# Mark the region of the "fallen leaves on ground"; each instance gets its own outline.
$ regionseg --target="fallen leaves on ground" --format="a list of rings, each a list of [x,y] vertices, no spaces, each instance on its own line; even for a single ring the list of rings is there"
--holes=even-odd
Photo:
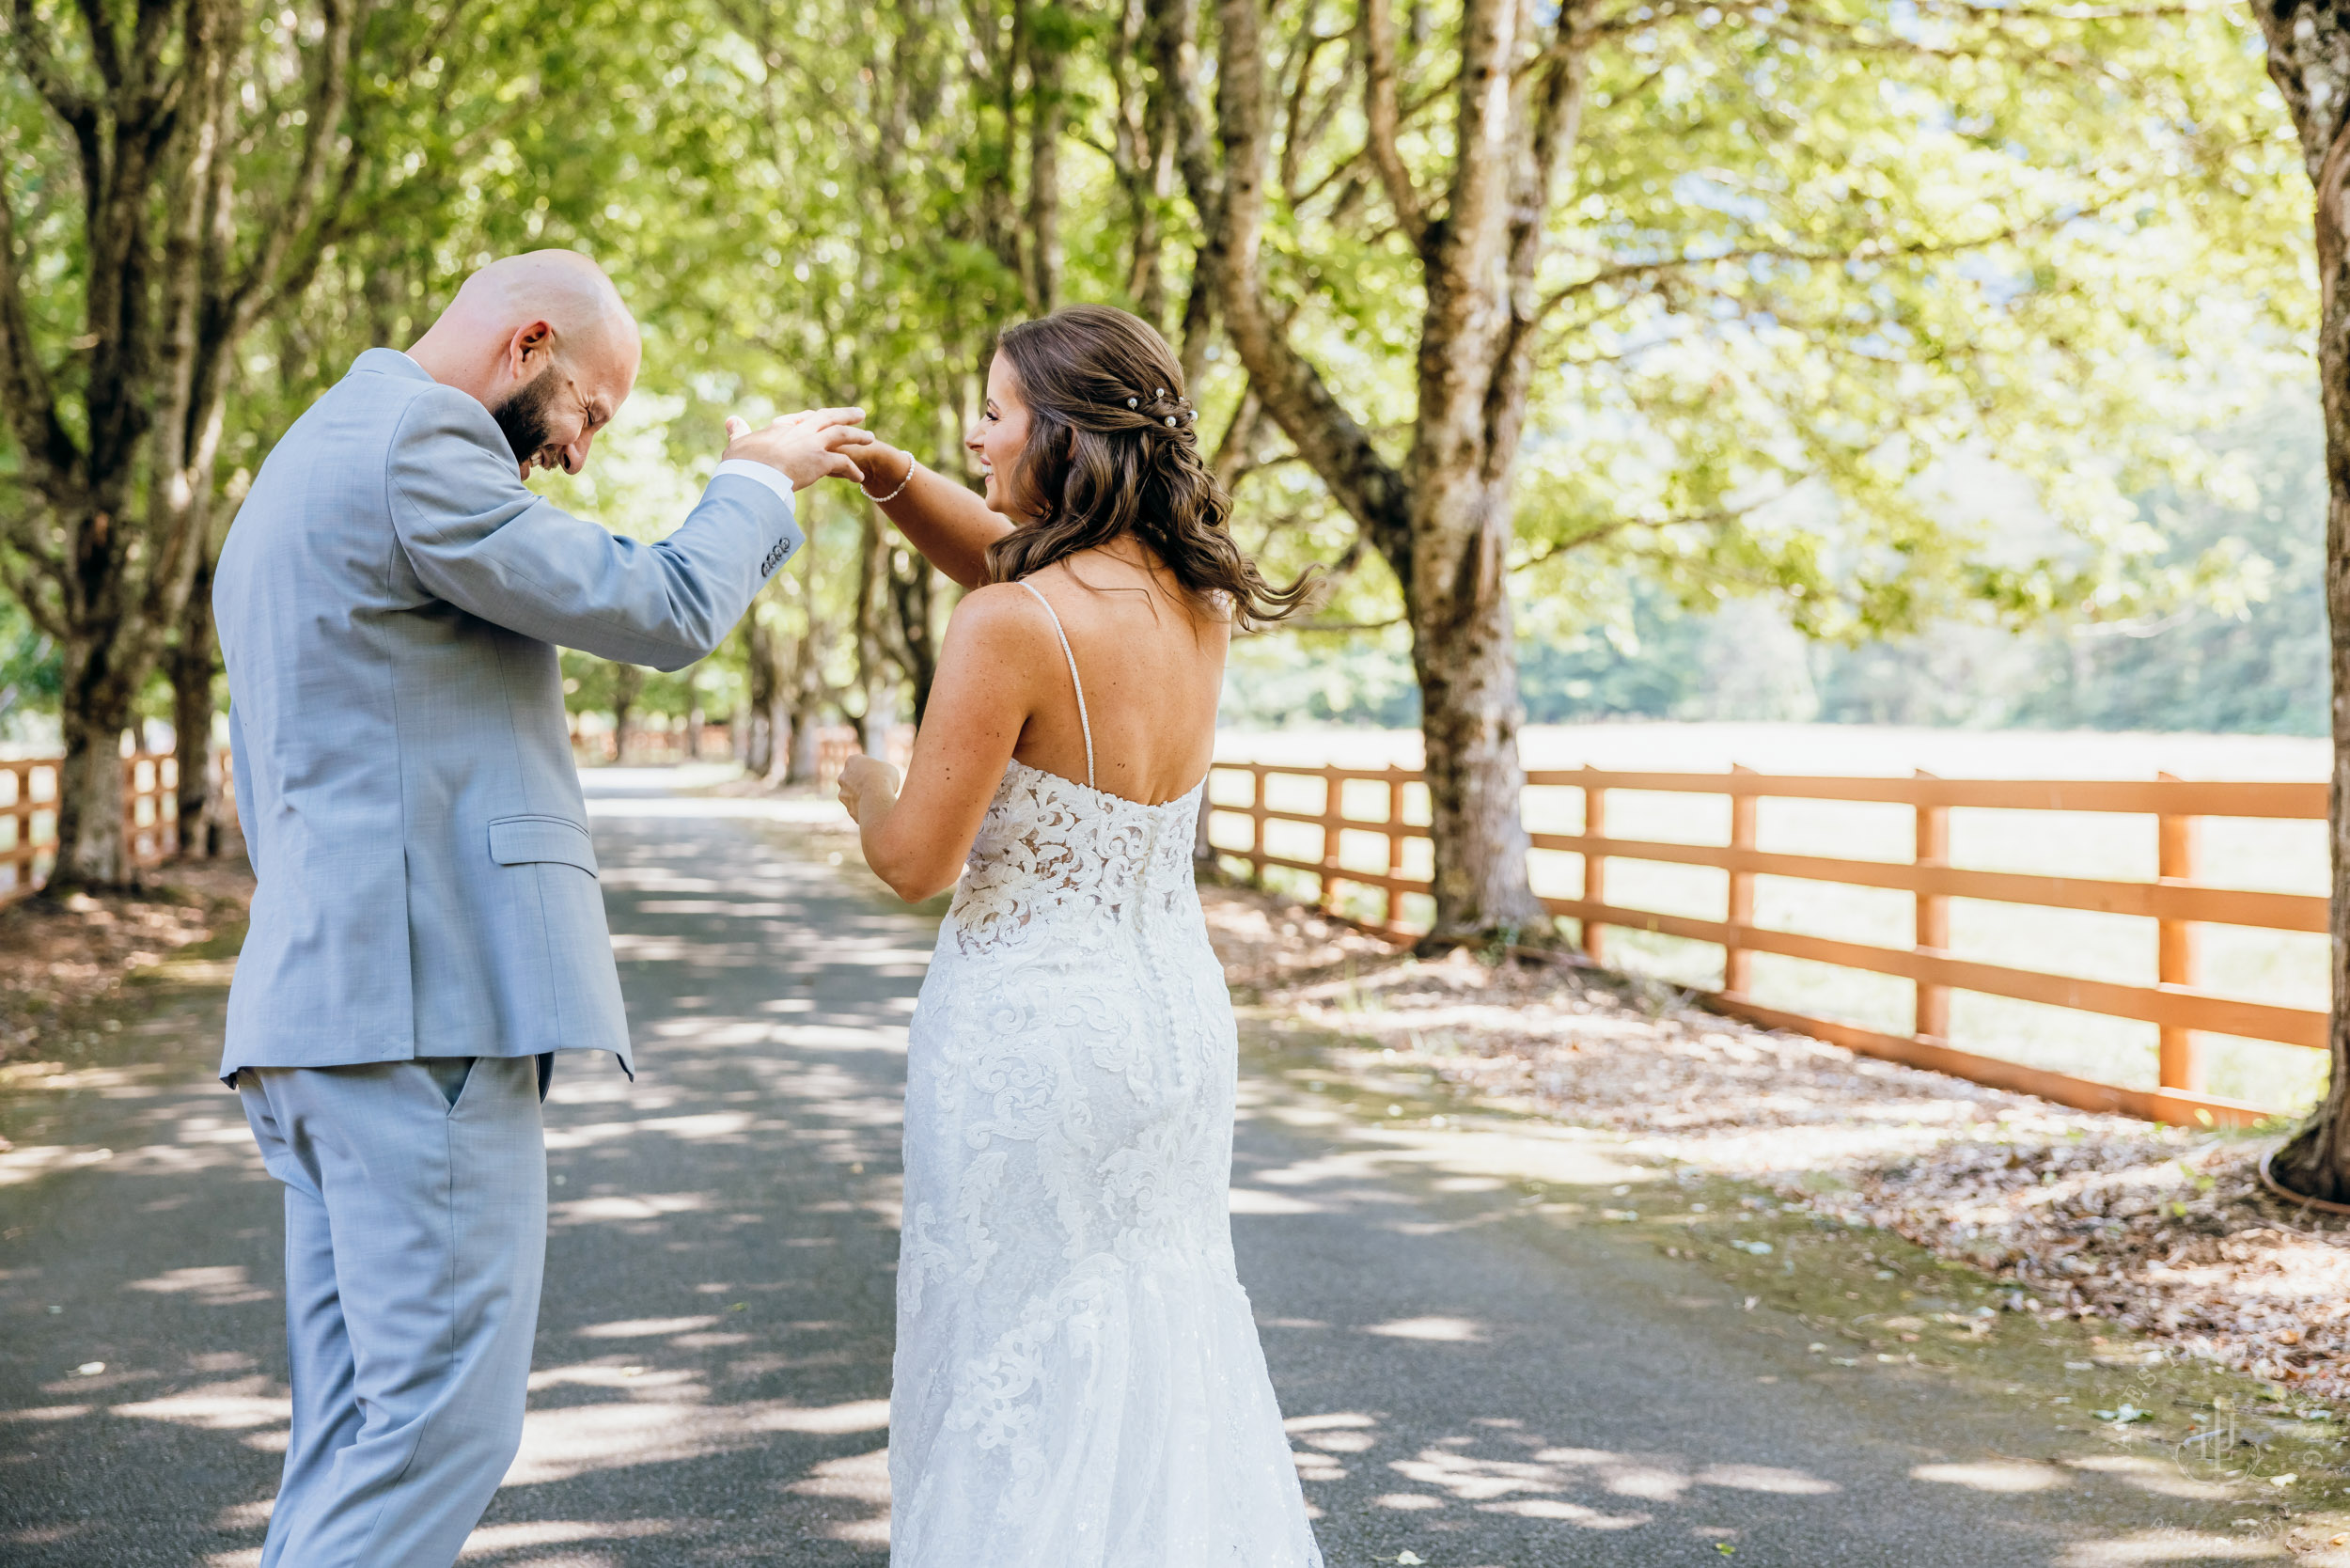
[[[1871,1058],[1807,1037],[1762,1030],[1701,1011],[1669,987],[1550,962],[1491,964],[1467,952],[1418,962],[1363,932],[1253,890],[1203,887],[1212,933],[1235,992],[1340,1034],[1372,1043],[1476,1095],[1620,1135],[1658,1159],[1758,1183],[1842,1222],[1878,1227],[2013,1281],[2028,1309],[2112,1321],[2155,1341],[2161,1353],[2204,1356],[2310,1399],[2350,1400],[2350,1222],[2283,1204],[2259,1186],[2255,1166],[2265,1142],[2236,1135],[2157,1128]]]
[[[70,1011],[111,994],[132,971],[156,963],[243,919],[252,896],[252,878],[242,858],[216,862],[171,864],[149,873],[150,886],[136,894],[74,895],[57,902],[39,898],[17,900],[0,907],[0,1062],[28,1054],[39,1035],[56,1029]]]

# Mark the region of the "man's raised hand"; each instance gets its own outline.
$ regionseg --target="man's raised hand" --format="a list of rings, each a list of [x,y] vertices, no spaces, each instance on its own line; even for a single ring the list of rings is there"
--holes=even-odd
[[[829,476],[862,483],[864,471],[845,453],[848,448],[870,446],[873,436],[858,428],[864,411],[854,407],[812,410],[779,416],[763,429],[753,430],[745,420],[729,416],[725,424],[730,442],[722,456],[762,463],[784,473],[797,490]]]

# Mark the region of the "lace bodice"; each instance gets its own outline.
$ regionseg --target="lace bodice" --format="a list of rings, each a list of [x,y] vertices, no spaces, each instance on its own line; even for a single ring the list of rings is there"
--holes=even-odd
[[[1131,801],[1014,760],[988,808],[951,905],[944,935],[965,952],[1013,947],[1051,934],[1056,941],[1094,947],[1119,938],[1124,927],[1146,918],[1198,917],[1192,851],[1205,781],[1174,801],[1154,805]]]

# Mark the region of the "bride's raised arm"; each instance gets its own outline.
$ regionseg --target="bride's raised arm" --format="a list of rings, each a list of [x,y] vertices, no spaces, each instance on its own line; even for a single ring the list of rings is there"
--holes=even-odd
[[[968,589],[988,582],[987,547],[1011,530],[1011,524],[968,488],[924,466],[908,453],[883,442],[843,450],[864,474],[863,489],[911,544],[945,574]]]

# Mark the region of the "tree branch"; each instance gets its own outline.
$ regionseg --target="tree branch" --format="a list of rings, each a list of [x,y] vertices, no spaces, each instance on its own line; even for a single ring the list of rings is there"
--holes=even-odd
[[[164,238],[161,271],[159,446],[154,455],[158,482],[150,487],[150,502],[166,502],[179,491],[189,441],[208,269],[233,226],[227,210],[231,152],[227,143],[230,60],[241,45],[229,37],[226,8],[209,0],[190,0],[180,80],[190,85],[180,122],[184,142],[163,194]]]
[[[1222,242],[1222,177],[1210,149],[1206,129],[1198,110],[1198,0],[1145,0],[1157,71],[1152,90],[1157,114],[1171,132],[1176,163],[1200,221],[1204,236],[1195,254],[1191,283],[1185,299],[1179,355],[1187,392],[1193,390],[1201,376],[1216,322],[1216,283]]]
[[[1956,256],[2015,241],[2086,217],[2093,216],[2137,197],[2140,193],[2136,187],[2124,187],[2088,206],[2066,209],[2015,223],[1990,233],[1950,242],[1907,241],[1891,243],[1866,238],[1843,249],[1772,244],[1743,246],[1706,256],[1687,256],[1613,265],[1544,296],[1533,320],[1538,323],[1565,303],[1606,286],[1635,278],[1653,277],[1668,273],[1760,259],[1779,259],[1819,265]]]
[[[1721,528],[1739,523],[1756,511],[1783,499],[1815,475],[1802,474],[1794,476],[1775,493],[1741,506],[1717,507],[1701,511],[1661,517],[1622,517],[1596,524],[1568,539],[1549,541],[1543,548],[1510,565],[1513,572],[1532,570],[1582,548],[1628,531],[1689,526]]]
[[[1299,635],[1351,635],[1387,630],[1407,624],[1406,619],[1400,616],[1388,619],[1370,621],[1292,621],[1282,623],[1277,628],[1285,633]]]
[[[1267,305],[1261,262],[1271,137],[1263,55],[1263,0],[1219,0],[1218,75],[1215,99],[1218,138],[1224,150],[1220,197],[1213,212],[1201,213],[1212,225],[1202,263],[1212,262],[1215,302],[1257,395],[1335,498],[1371,538],[1410,592],[1410,491],[1403,476],[1377,450],[1369,434],[1330,391],[1314,367],[1296,352]],[[1179,91],[1195,84],[1177,82]]]
[[[16,261],[16,218],[4,176],[0,176],[0,403],[5,405],[11,433],[24,457],[33,485],[53,506],[69,507],[79,490],[80,450],[61,418],[32,331],[23,278]]]
[[[1302,208],[1332,184],[1362,165],[1371,154],[1367,142],[1334,163],[1311,185],[1289,197],[1292,210]],[[1432,86],[1418,97],[1402,105],[1399,112],[1399,127],[1410,124],[1432,104],[1440,101],[1452,91],[1460,77],[1456,71],[1440,82]]]
[[[1366,147],[1404,232],[1424,258],[1428,252],[1428,223],[1419,193],[1401,155],[1398,139],[1400,118],[1397,97],[1395,39],[1391,0],[1363,0],[1360,16],[1365,61]]]
[[[298,168],[278,209],[262,227],[263,239],[239,282],[221,302],[226,339],[231,341],[242,336],[273,297],[284,290],[279,271],[296,238],[311,228],[326,181],[326,149],[339,131],[348,98],[352,53],[368,0],[320,0],[326,31],[318,49],[319,65],[312,81]],[[347,192],[359,149],[354,146],[348,157],[342,189]]]
[[[72,133],[80,152],[86,198],[94,202],[104,181],[105,153],[101,136],[96,104],[72,80],[46,45],[43,24],[34,10],[33,0],[13,0],[10,32],[19,64],[38,93]]]
[[[67,639],[63,621],[54,612],[54,607],[40,592],[40,580],[5,554],[0,552],[0,586],[42,633],[61,642]],[[63,577],[65,564],[59,559],[26,549],[21,544],[13,545],[21,555],[36,563],[41,575],[55,581]]]
[[[1590,34],[1584,24],[1581,0],[1562,0],[1538,71],[1512,89],[1530,94],[1528,135],[1512,178],[1507,245],[1510,321],[1489,403],[1489,418],[1497,427],[1521,421],[1536,342],[1547,309],[1531,298],[1548,238],[1550,217],[1559,169],[1578,139],[1588,71]]]
[[[123,61],[112,17],[103,0],[78,0],[78,7],[89,34],[92,57],[109,95],[119,95],[123,86]],[[150,5],[142,5],[142,12],[163,9]]]
[[[1264,416],[1263,406],[1252,384],[1244,391],[1243,398],[1212,459],[1210,468],[1219,487],[1230,496],[1243,478],[1258,466],[1255,449]]]

